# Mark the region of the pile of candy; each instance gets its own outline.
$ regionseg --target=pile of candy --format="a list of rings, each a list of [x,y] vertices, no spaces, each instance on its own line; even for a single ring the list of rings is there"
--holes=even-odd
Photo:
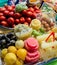
[[[47,4],[46,0],[41,4],[40,8],[37,6],[39,5],[38,0],[37,1],[37,5],[35,1],[36,0],[33,0],[29,1],[29,3],[25,3],[27,4],[21,2],[15,5],[5,5],[4,7],[0,8],[0,26],[4,27],[5,29],[9,30],[9,27],[12,31],[11,32],[3,34],[4,33],[0,34],[0,45],[1,55],[1,59],[3,63],[3,65],[5,64],[6,65],[22,65],[26,64],[31,65],[36,63],[40,61],[40,62],[44,61],[48,61],[50,59],[57,57],[57,27],[56,23],[57,19],[57,14],[53,9],[53,8],[48,5],[50,4]],[[44,65],[46,64],[41,64]],[[49,1],[48,3],[50,3]],[[5,30],[4,32],[6,32]]]

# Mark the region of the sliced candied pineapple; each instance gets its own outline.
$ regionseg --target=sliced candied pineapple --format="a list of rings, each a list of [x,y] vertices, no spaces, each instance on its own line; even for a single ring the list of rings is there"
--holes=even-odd
[[[40,20],[36,19],[34,19],[32,20],[30,25],[33,29],[38,30],[41,28],[41,24]]]

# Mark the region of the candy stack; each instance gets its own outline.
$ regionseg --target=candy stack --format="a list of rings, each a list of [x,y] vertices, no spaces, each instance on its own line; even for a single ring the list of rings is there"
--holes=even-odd
[[[26,60],[24,60],[28,63],[29,62],[33,62],[33,63],[38,61],[38,60],[40,57],[40,52],[38,51],[39,45],[36,39],[34,38],[28,38],[28,39],[24,41],[26,50],[29,51],[27,53]]]

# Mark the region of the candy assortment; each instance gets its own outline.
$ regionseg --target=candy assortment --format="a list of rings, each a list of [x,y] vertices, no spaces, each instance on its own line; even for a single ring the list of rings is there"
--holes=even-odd
[[[48,5],[47,2],[49,3],[53,3],[53,2],[44,0],[41,5],[43,6],[39,6],[42,8],[39,8],[38,5],[39,3],[35,3],[36,0],[30,0],[29,2],[25,3],[26,2],[21,2],[15,5],[11,5],[9,2],[10,5],[5,5],[4,7],[0,8],[0,27],[1,27],[0,29],[3,31],[3,28],[7,29],[6,30],[4,30],[4,32],[9,31],[9,32],[5,33],[6,34],[1,33],[0,36],[0,46],[1,54],[0,58],[1,58],[2,65],[34,65],[32,64],[38,65],[36,64],[41,65],[50,65],[47,61],[53,58],[56,58],[57,56],[57,25],[56,23],[57,19],[56,14],[57,14],[53,9],[53,8]],[[40,1],[38,0],[37,0],[37,2]],[[9,30],[10,30],[12,31],[10,31]]]

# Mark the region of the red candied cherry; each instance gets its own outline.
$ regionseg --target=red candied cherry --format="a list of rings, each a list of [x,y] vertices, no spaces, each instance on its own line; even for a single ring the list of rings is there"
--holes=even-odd
[[[7,21],[1,21],[1,25],[6,26],[4,27],[8,27],[8,25]]]
[[[33,13],[32,16],[33,19],[36,18],[36,13]]]
[[[24,22],[25,25],[29,25],[28,22]]]
[[[7,10],[9,11],[13,11],[13,8],[10,6],[8,6]]]
[[[13,17],[14,16],[14,12],[10,12],[9,15],[9,16]]]
[[[34,8],[30,7],[28,10],[32,12],[34,12]]]
[[[26,20],[29,24],[31,22],[31,18],[29,17],[27,17]]]
[[[0,13],[0,16],[3,16],[3,13]]]
[[[22,14],[26,15],[27,14],[27,10],[23,10],[22,13]]]
[[[23,17],[20,18],[20,23],[24,23],[25,22],[25,18]]]
[[[4,16],[0,16],[0,20],[6,20],[6,17]]]
[[[33,13],[31,11],[27,11],[27,16],[30,17],[31,17]]]
[[[7,9],[5,12],[4,10],[4,15],[9,15],[9,11]]]
[[[19,19],[16,19],[15,22],[15,24],[19,24],[20,23]]]
[[[11,18],[7,18],[9,19],[7,20],[9,25],[13,25],[14,23],[14,18],[10,17]]]
[[[20,13],[16,13],[15,12],[14,17],[18,19],[19,17],[20,19],[21,15]]]
[[[0,12],[3,12],[7,9],[4,7],[2,8],[0,8]]]

